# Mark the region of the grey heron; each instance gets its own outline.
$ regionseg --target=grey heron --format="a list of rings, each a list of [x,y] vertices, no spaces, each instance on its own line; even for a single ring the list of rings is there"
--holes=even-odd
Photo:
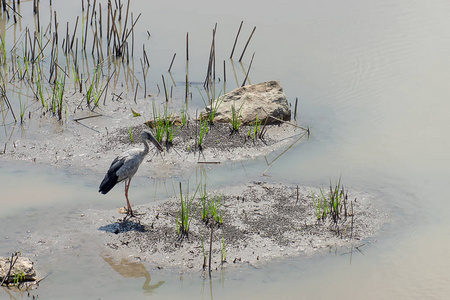
[[[163,151],[162,147],[153,135],[145,129],[141,134],[142,141],[144,145],[144,149],[131,149],[126,151],[112,161],[111,165],[99,187],[99,192],[103,194],[107,193],[119,182],[125,180],[125,195],[127,203],[127,214],[133,216],[133,212],[128,197],[128,191],[130,184],[132,178],[137,171],[144,158],[149,153],[149,145],[147,141],[152,142],[159,151]]]

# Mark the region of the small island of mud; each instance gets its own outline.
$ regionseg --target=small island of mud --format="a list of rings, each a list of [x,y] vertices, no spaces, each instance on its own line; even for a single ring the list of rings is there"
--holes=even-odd
[[[202,218],[203,205],[201,199],[193,199],[191,208],[188,234],[183,235],[180,231],[180,198],[172,198],[157,206],[146,205],[136,207],[137,217],[131,218],[112,212],[91,211],[85,217],[103,233],[104,251],[111,257],[131,257],[149,262],[154,268],[163,268],[198,271],[209,266],[209,252],[212,247],[211,268],[216,269],[220,267],[238,267],[244,265],[257,266],[272,259],[312,254],[324,249],[356,246],[361,245],[361,240],[372,236],[381,226],[385,219],[372,205],[371,196],[354,190],[345,199],[337,223],[328,218],[319,221],[310,188],[304,187],[294,187],[257,182],[246,185],[231,187],[224,191],[213,191],[208,193],[209,198],[215,197],[220,217],[219,222],[209,215],[206,220]],[[321,193],[313,189],[313,193]]]

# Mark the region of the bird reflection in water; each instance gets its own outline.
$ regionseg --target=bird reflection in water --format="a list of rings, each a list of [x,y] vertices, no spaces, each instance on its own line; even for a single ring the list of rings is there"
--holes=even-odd
[[[144,294],[152,294],[160,286],[165,282],[160,280],[157,284],[150,285],[151,278],[150,274],[143,264],[138,262],[133,262],[126,259],[122,259],[119,263],[112,258],[102,254],[102,258],[118,273],[125,278],[137,278],[144,277],[145,281],[142,287]]]

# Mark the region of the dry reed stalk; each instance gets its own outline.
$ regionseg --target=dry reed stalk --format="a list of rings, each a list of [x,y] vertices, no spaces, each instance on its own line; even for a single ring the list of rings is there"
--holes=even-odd
[[[162,75],[162,78],[164,90],[165,94],[166,102],[168,102],[168,98],[167,89],[166,87],[164,75]]]
[[[121,21],[122,17],[122,11],[123,3],[122,5],[120,0],[119,1],[119,8],[118,6],[119,14],[118,21]]]
[[[188,33],[187,31],[186,38],[186,60],[189,61],[189,57],[188,44],[188,39],[189,41],[188,37]]]
[[[209,276],[211,279],[211,268],[212,252],[212,247],[213,233],[214,225],[213,227],[214,222],[214,220],[211,224],[211,228],[210,243],[209,255],[208,270]]]
[[[93,19],[94,15],[96,6],[96,0],[94,0],[94,2],[91,16],[91,20],[90,24],[92,27]]]
[[[37,31],[40,32],[40,26],[41,28],[40,23],[40,17],[39,8],[37,8],[37,12],[35,16],[36,16],[37,24]],[[8,13],[8,17],[9,19],[9,15]]]
[[[174,62],[175,56],[176,58],[176,53],[174,53],[173,57],[170,64],[168,71],[170,74],[172,66]]]
[[[248,71],[247,69],[246,75],[244,81],[241,86],[244,86],[247,80],[250,69],[254,58],[255,53],[253,53],[249,66]]]
[[[89,17],[89,7],[90,9],[89,0],[88,2],[87,11],[86,15],[86,19],[85,34],[83,48],[84,52],[86,49],[87,35],[88,29],[88,25],[87,25]]]
[[[112,47],[114,48],[115,47],[116,39],[117,32],[115,24],[115,20],[117,15],[117,10],[113,11],[115,12],[113,13],[112,7],[110,11],[111,15],[111,24],[109,30],[109,35],[108,48],[109,48],[111,43],[111,39],[114,38],[114,43]]]
[[[207,75],[205,79],[204,85],[203,85],[206,90],[209,86],[209,83],[214,80],[210,79],[213,77],[213,65],[215,61],[215,35],[217,23],[214,29],[213,30],[213,36],[211,44],[209,60],[208,64]]]
[[[188,101],[188,92],[189,94],[188,89],[188,76],[186,73],[186,77],[185,92],[185,105],[187,105]]]
[[[106,84],[105,86],[100,93],[98,97],[100,100],[100,98],[105,91],[106,89],[106,94],[109,86],[109,83],[116,71],[116,70],[115,68],[113,72],[108,79]],[[104,99],[106,99],[106,95],[105,93],[105,97]],[[97,75],[97,79],[98,81],[98,77]],[[105,104],[105,100],[104,101]],[[95,109],[95,106],[94,107]]]
[[[101,3],[99,3],[99,25],[100,35],[100,39],[102,39],[102,14]]]
[[[255,26],[248,40],[247,41],[247,42],[239,59],[239,61],[240,63],[242,59],[249,43],[256,29],[256,26]]]
[[[16,15],[20,17],[21,18],[23,17],[17,12],[15,8],[15,0],[13,2],[13,7],[11,7],[5,0],[5,5],[11,9],[13,11],[14,23],[17,23],[16,16]],[[8,20],[9,18],[9,12],[7,11],[6,10],[7,14]]]
[[[124,26],[123,28],[122,37],[122,41],[124,41],[125,33],[126,33],[126,29],[128,18],[129,8],[130,4],[130,0],[128,0],[126,13]]]
[[[298,98],[296,98],[294,110],[294,121],[297,121],[297,110]]]
[[[132,50],[131,55],[133,58],[134,54],[134,29],[132,32]],[[131,23],[135,22],[133,20],[133,13],[131,13]]]
[[[66,22],[66,33],[65,48],[65,54],[66,56],[68,52],[69,42],[69,22]]]
[[[80,118],[73,119],[73,121],[77,122],[83,120],[97,117],[104,116],[101,114],[96,114],[98,115],[93,115],[84,117],[80,117]]]
[[[78,20],[79,20],[79,16],[77,16],[76,23],[75,25],[73,34],[70,46],[70,50],[72,50],[73,45],[74,41],[77,28]]]
[[[107,40],[107,46],[109,52],[110,38],[110,14],[112,9],[111,6],[111,2],[112,1],[108,0],[108,5],[107,22],[107,30],[106,34]]]
[[[306,135],[308,134],[309,136],[309,131],[305,132],[296,140],[288,147],[281,153],[269,163],[266,157],[266,163],[269,165],[263,173],[264,176],[266,172],[267,172],[274,162],[285,153],[293,146],[299,141]]]
[[[243,21],[241,21],[237,34],[235,40],[232,50],[230,57],[231,60],[232,58],[232,57],[234,53],[235,47],[237,43],[238,37],[240,33],[243,23]]]
[[[148,68],[149,66],[150,68],[150,66],[147,54],[146,55],[145,44],[143,44],[143,53],[144,63],[146,63]]]
[[[141,58],[140,61],[142,69],[144,81],[144,97],[145,99],[147,94],[146,91],[146,74],[144,65]]]
[[[94,56],[95,44],[96,46],[97,38],[97,34],[95,31],[93,37],[94,37],[93,40],[92,48],[91,52],[92,56]]]
[[[236,71],[233,60],[234,59],[230,59],[233,72],[236,83],[236,86],[239,86],[239,84]]]
[[[224,59],[223,64],[223,70],[224,74],[223,72],[224,77],[223,78],[224,82],[226,82],[226,63]]]
[[[16,12],[15,0],[11,0],[13,1],[13,7],[12,9],[14,13],[13,16],[14,21],[15,25],[17,23]]]
[[[15,121],[16,123],[17,121],[17,120],[12,107],[8,98],[6,94],[6,90],[2,87],[0,85],[0,93],[2,97],[7,105],[12,114]]]
[[[128,38],[130,34],[134,29],[135,26],[141,15],[141,13],[140,13],[137,18],[136,20],[133,24],[131,28],[128,32],[125,37],[122,41],[121,46],[120,44],[119,49],[123,49],[122,48],[124,44]]]
[[[187,106],[188,101],[189,87],[189,59],[188,42],[188,33],[187,31],[186,38],[186,76],[185,93],[185,103]]]

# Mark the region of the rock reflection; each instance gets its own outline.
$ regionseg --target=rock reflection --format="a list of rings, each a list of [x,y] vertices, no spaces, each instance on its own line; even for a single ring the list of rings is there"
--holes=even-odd
[[[126,259],[122,259],[119,263],[111,257],[102,254],[102,258],[118,273],[125,278],[137,278],[144,277],[145,281],[142,287],[144,294],[151,294],[160,286],[165,282],[160,280],[158,283],[152,285],[150,284],[151,276],[149,272],[145,267],[143,263],[135,262],[130,261]]]

